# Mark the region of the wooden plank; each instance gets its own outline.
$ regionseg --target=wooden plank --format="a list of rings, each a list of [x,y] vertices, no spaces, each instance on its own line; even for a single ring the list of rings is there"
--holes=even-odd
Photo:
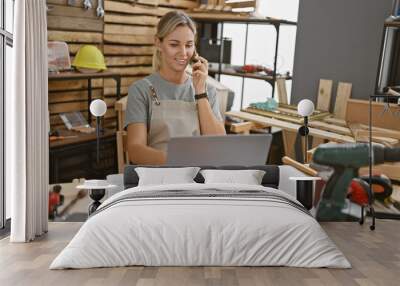
[[[108,44],[104,45],[104,54],[107,55],[153,55],[154,46],[134,46],[114,45],[106,45]]]
[[[372,130],[372,135],[378,137],[388,137],[398,139],[400,139],[400,132],[398,131],[397,131],[386,129],[377,128],[373,127]],[[361,124],[359,125],[364,129],[359,130],[358,132],[359,136],[369,136],[369,130],[364,127],[368,127],[366,126],[365,126]]]
[[[245,108],[246,112],[264,116],[269,117],[280,119],[290,122],[297,123],[303,123],[304,120],[303,117],[299,116],[297,111],[295,110],[297,109],[291,109],[289,105],[286,106],[288,107],[281,107],[281,106],[276,109],[271,111],[258,109],[256,108],[251,107]],[[328,112],[321,112],[317,110],[310,116],[309,115],[309,120],[319,120],[330,115]]]
[[[69,101],[73,101],[80,100],[87,103],[88,96],[88,92],[86,91],[70,91],[66,92],[55,92],[49,93],[48,100],[49,104],[55,104],[64,103]],[[92,92],[92,99],[101,98],[103,97],[103,89],[93,89]]]
[[[81,18],[65,16],[47,16],[47,25],[48,29],[56,30],[79,31],[103,32],[103,23],[101,20],[89,18]]]
[[[159,6],[174,7],[182,8],[186,8],[189,9],[198,7],[199,4],[195,2],[187,0],[158,0]]]
[[[121,2],[127,2],[133,4],[131,5],[140,4],[154,6],[158,6],[159,0],[118,0]]]
[[[254,126],[252,122],[243,122],[239,123],[232,123],[230,127],[230,131],[234,133],[247,134],[249,134],[252,127]]]
[[[388,147],[395,147],[399,142],[399,140],[397,139],[387,137],[373,136],[372,138],[372,142],[379,143],[380,143]],[[358,135],[356,139],[357,142],[369,142],[369,136],[362,136]]]
[[[51,115],[52,115],[64,112],[70,112],[77,111],[88,110],[88,106],[86,101],[81,101],[83,102],[71,102],[54,104],[50,104],[49,107],[49,111]]]
[[[332,80],[320,79],[318,91],[317,104],[317,108],[318,110],[327,111],[329,112],[330,108],[331,95],[333,82]]]
[[[295,159],[296,158],[295,145],[297,134],[297,132],[288,131],[286,130],[282,130],[282,137],[284,146],[284,150],[285,156]]]
[[[80,90],[87,89],[88,80],[72,80],[70,81],[49,81],[48,84],[48,89],[51,93],[51,91],[72,90]],[[93,79],[92,82],[92,88],[96,88],[104,86],[103,85],[103,80],[101,79]]]
[[[107,34],[114,34],[135,35],[151,35],[153,38],[156,33],[156,31],[155,27],[139,26],[129,25],[109,24],[105,24],[104,27],[104,33]]]
[[[234,9],[241,8],[246,8],[250,7],[255,8],[257,3],[257,1],[253,0],[242,0],[244,1],[231,2],[225,1],[225,5],[227,5]]]
[[[400,115],[400,106],[393,104],[389,104],[391,110],[383,113],[386,103],[373,102],[371,103],[372,113],[372,126],[380,127],[388,129],[400,130],[400,121],[399,116],[395,116],[395,113]],[[349,123],[359,123],[363,124],[368,125],[369,121],[369,101],[364,100],[349,99],[347,104],[346,119]]]
[[[111,23],[130,24],[141,25],[152,26],[156,26],[159,20],[159,18],[155,16],[148,16],[150,15],[144,16],[133,16],[135,17],[125,15],[113,14],[105,14],[104,18],[104,22],[107,23]]]
[[[364,130],[360,123],[349,123],[349,127],[354,137],[357,142],[369,142],[369,132],[368,130]],[[372,131],[372,142],[380,143],[385,145],[386,146],[392,147],[399,143],[398,139],[388,137],[384,135],[385,136],[378,136],[376,135],[376,131]]]
[[[345,119],[346,115],[347,106],[347,102],[349,99],[351,95],[352,85],[351,83],[339,82],[337,90],[337,93],[335,101],[334,112],[334,117],[341,119]]]
[[[138,80],[142,79],[144,77],[122,77],[121,80],[121,86],[129,86]],[[116,83],[114,80],[110,79],[105,79],[104,82],[104,87],[111,87],[115,88],[116,87]]]
[[[287,165],[289,165],[308,175],[315,177],[317,177],[318,176],[318,172],[315,170],[306,165],[301,163],[286,156],[285,156],[282,158],[282,162]]]
[[[108,34],[104,34],[104,42],[107,43],[131,44],[135,44],[138,45],[142,44],[147,45],[145,44],[150,45],[154,43],[154,36],[148,35],[122,35]]]
[[[113,68],[109,68],[108,71],[117,72],[121,74],[123,76],[132,76],[143,75],[147,75],[153,72],[153,70],[151,66],[139,66],[135,67],[123,67]]]
[[[104,88],[104,94],[105,96],[116,95],[116,89],[114,88]],[[127,95],[128,93],[129,86],[124,86],[123,88],[122,86],[120,92],[121,96]]]
[[[323,121],[328,123],[335,124],[339,126],[347,126],[347,124],[345,120],[344,119],[340,119],[332,117],[326,117],[328,118],[324,118]]]
[[[84,1],[85,0],[77,0],[68,2],[68,0],[46,0],[46,3],[49,4],[53,4],[58,5],[78,7],[82,9]],[[93,7],[97,7],[97,0],[94,0],[92,1]]]
[[[102,43],[103,38],[103,34],[101,33],[89,32],[78,32],[56,31],[48,31],[48,40],[51,41],[62,41],[76,43]]]
[[[284,152],[285,156],[295,159],[296,158],[295,145],[297,134],[297,132],[291,132],[286,130],[282,130],[282,139],[284,147]],[[286,80],[282,78],[276,80],[276,82],[278,94],[279,103],[288,104],[287,92],[286,87]],[[293,110],[293,111],[297,113],[297,110]]]
[[[86,45],[87,44],[82,44],[68,43],[68,47],[70,55],[75,55],[82,46]],[[92,43],[90,44],[95,46],[100,50],[102,50],[102,45],[100,44],[96,44]]]
[[[225,115],[236,117],[245,120],[249,121],[268,125],[272,126],[279,127],[285,130],[297,132],[301,125],[285,121],[253,114],[247,112],[237,111],[228,111]],[[309,127],[309,135],[324,139],[330,140],[336,142],[355,142],[354,138],[349,136],[342,135],[326,131],[313,128]]]
[[[330,109],[330,104],[332,89],[333,81],[331,80],[320,79],[318,91],[317,104],[317,109],[320,110],[329,111]],[[325,144],[324,139],[320,138],[313,138],[312,142],[312,146],[313,148],[320,145],[321,144]]]
[[[54,4],[56,5],[50,5],[53,4],[49,2],[59,2],[57,1],[51,1],[47,0],[48,6],[47,16],[61,16],[77,18],[84,18],[88,19],[90,18],[99,20],[101,23],[101,20],[97,17],[96,10],[97,9],[82,9],[82,6],[78,7],[69,6],[65,6],[66,2],[64,5],[59,5],[59,3]],[[63,1],[61,2],[65,2],[67,1]]]
[[[319,129],[334,132],[340,134],[351,136],[352,136],[352,133],[350,129],[349,128],[335,125],[320,121],[310,121],[309,124],[310,127],[318,128]]]
[[[280,78],[276,80],[278,94],[279,102],[284,104],[288,104],[287,92],[286,85],[286,80],[282,78]]]
[[[125,14],[130,14],[149,15],[162,16],[167,13],[170,9],[163,8],[157,7],[157,8],[141,5],[132,5],[128,3],[125,3],[113,1],[105,1],[104,6],[105,11],[108,12],[117,12]]]
[[[106,57],[105,59],[107,67],[118,66],[139,65],[151,65],[152,63],[152,56],[127,56],[125,57]]]

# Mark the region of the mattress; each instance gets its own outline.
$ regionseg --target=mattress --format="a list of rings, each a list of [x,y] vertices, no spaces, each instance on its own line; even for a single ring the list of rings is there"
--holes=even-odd
[[[82,226],[80,230],[50,265],[50,269],[109,267],[140,265],[149,266],[277,266],[351,268],[350,264],[343,254],[330,239],[318,223],[301,204],[292,197],[279,190],[262,186],[231,184],[183,184],[134,187],[123,191],[107,199],[99,208]]]

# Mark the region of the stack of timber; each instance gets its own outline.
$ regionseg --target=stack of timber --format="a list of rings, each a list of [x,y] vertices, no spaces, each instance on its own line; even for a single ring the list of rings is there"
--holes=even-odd
[[[191,10],[192,12],[203,13],[212,12],[216,13],[239,12],[256,12],[260,0],[202,0],[200,6]]]
[[[70,1],[66,0],[47,0],[48,10],[48,41],[65,41],[68,45],[72,61],[74,56],[82,45],[89,44],[97,46],[104,54],[108,71],[121,74],[121,96],[127,95],[129,86],[136,81],[144,77],[152,72],[152,60],[154,37],[159,18],[169,11],[176,10],[185,10],[194,8],[199,6],[196,0],[122,0],[116,1],[104,0],[104,6],[105,14],[103,18],[96,16],[97,0],[91,0],[92,8],[87,10],[83,8],[83,0]],[[87,80],[80,81],[55,81],[49,82],[49,104],[51,128],[57,129],[65,128],[58,114],[62,112],[81,111],[86,117],[88,113],[87,100]],[[106,101],[108,108],[105,118],[105,126],[115,128],[117,119],[114,107],[116,99],[116,82],[111,79],[92,79],[93,98],[102,98]]]

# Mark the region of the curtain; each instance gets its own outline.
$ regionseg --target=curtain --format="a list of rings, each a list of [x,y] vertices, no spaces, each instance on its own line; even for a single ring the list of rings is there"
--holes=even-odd
[[[46,0],[16,0],[15,4],[14,31],[14,58],[13,89],[14,93],[6,98],[7,109],[6,114],[6,187],[11,189],[11,242],[27,242],[32,240],[46,232],[48,228],[48,183],[49,179],[48,160],[48,102],[47,43]]]

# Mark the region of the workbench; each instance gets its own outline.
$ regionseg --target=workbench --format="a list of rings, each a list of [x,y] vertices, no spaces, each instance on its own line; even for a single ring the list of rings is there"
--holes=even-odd
[[[278,119],[271,117],[262,116],[243,111],[230,111],[225,113],[227,114],[225,115],[237,118],[266,126],[274,127],[278,127],[285,131],[298,132],[298,130],[302,125],[297,123],[293,123],[282,119]],[[315,137],[331,141],[340,143],[349,142],[355,142],[355,140],[352,136],[348,135],[344,135],[337,132],[330,131],[319,128],[311,127],[313,122],[322,122],[320,119],[315,121],[310,121],[309,126],[309,135]]]

